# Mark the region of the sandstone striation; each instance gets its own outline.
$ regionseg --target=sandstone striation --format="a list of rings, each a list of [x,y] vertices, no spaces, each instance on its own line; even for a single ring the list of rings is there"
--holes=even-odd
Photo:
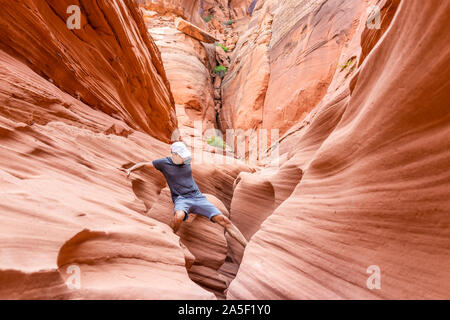
[[[193,253],[183,245],[168,225],[146,215],[158,201],[166,185],[163,177],[152,168],[142,170],[128,179],[116,168],[169,155],[168,140],[176,124],[171,92],[156,45],[143,29],[143,19],[133,1],[117,1],[98,2],[95,7],[83,7],[85,11],[105,16],[113,25],[100,18],[85,22],[81,31],[68,31],[62,18],[55,17],[57,11],[64,17],[63,2],[57,4],[31,1],[6,4],[1,14],[0,69],[0,209],[2,215],[0,230],[0,299],[215,299],[215,295],[192,281],[187,269],[197,270],[194,275],[208,274],[219,268],[225,254],[223,232],[215,225],[196,222],[207,227],[202,235],[215,234],[220,253],[202,256],[198,254],[200,237],[192,234],[187,242]],[[216,189],[210,182],[207,169],[196,178],[202,190],[222,198],[229,208],[234,180],[240,170],[248,170],[246,164],[214,165]],[[121,64],[114,64],[103,57],[119,52]],[[71,287],[75,269],[80,271],[80,288]],[[208,281],[191,277],[199,283],[211,286]],[[18,37],[4,36],[8,33]]]
[[[324,96],[333,76],[342,50],[352,37],[359,18],[366,6],[363,1],[320,0],[302,1],[298,0],[280,1],[264,1],[256,6],[247,29],[240,37],[232,58],[232,67],[224,79],[223,90],[223,107],[220,116],[222,127],[247,129],[266,128],[275,128],[284,133],[296,123],[304,119]]]
[[[66,24],[68,1],[6,1],[0,15],[0,299],[448,299],[450,295],[449,140],[450,62],[449,33],[450,3],[440,1],[376,0],[361,1],[339,0],[148,0],[74,1],[81,9],[81,29],[69,29]],[[192,148],[192,172],[201,191],[241,230],[249,242],[245,250],[218,225],[192,213],[175,235],[170,226],[174,206],[163,174],[149,165],[127,177],[119,168],[127,168],[138,162],[169,156],[172,140],[183,140]],[[267,149],[259,140],[260,157],[269,161],[250,162],[251,152],[238,150],[233,144],[246,140],[245,134],[226,145],[218,138],[228,129],[280,129],[280,136],[271,137]],[[380,288],[371,285],[372,270],[379,270]]]
[[[450,258],[448,245],[450,237],[448,182],[448,154],[449,146],[444,137],[449,136],[450,120],[446,101],[450,101],[448,79],[450,69],[448,49],[431,54],[430,48],[445,48],[450,34],[446,25],[450,10],[449,5],[434,6],[433,2],[402,1],[391,24],[377,42],[370,45],[370,52],[355,73],[345,80],[338,74],[334,79],[348,84],[349,88],[330,92],[303,124],[284,137],[284,164],[298,165],[305,173],[291,194],[261,225],[250,241],[236,277],[229,287],[227,298],[266,299],[413,299],[447,298],[450,291],[448,283]],[[381,272],[381,290],[370,290],[367,284],[371,266],[378,266]],[[368,42],[371,33],[364,32],[361,42],[365,47]],[[428,67],[426,72],[414,66],[425,63]],[[249,193],[253,188],[242,192]]]
[[[79,5],[81,14],[80,29],[69,29],[66,24],[70,16],[66,11],[73,2],[67,1],[31,1],[10,2],[3,4],[0,15],[1,27],[0,50],[24,63],[40,76],[73,97],[94,109],[98,110],[124,122],[132,128],[146,132],[157,138],[169,141],[171,132],[176,128],[177,123],[173,100],[158,49],[148,35],[137,5],[132,1],[112,1],[88,2]]]

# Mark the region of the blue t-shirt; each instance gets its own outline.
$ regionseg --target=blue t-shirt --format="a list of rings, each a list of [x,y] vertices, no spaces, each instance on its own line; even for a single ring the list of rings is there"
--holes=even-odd
[[[182,196],[186,198],[191,198],[197,196],[201,196],[202,194],[193,178],[192,174],[191,165],[191,157],[187,158],[184,163],[179,165],[174,163],[171,157],[167,157],[165,158],[157,159],[152,161],[153,166],[157,169],[162,172],[165,177],[170,189],[173,202],[175,202],[175,200],[178,196]]]

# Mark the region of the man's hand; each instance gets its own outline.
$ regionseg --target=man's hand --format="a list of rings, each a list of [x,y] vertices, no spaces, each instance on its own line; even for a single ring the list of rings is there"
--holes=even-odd
[[[122,167],[118,168],[118,169],[126,173],[127,175],[127,177],[128,179],[131,173],[131,170],[129,169],[123,168]]]

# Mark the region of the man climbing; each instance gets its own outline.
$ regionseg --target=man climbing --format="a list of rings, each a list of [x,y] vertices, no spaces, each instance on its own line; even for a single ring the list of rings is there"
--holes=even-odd
[[[225,228],[226,231],[244,247],[247,245],[247,241],[235,225],[202,194],[193,178],[190,162],[191,162],[191,154],[183,142],[174,142],[171,147],[171,156],[154,160],[151,162],[140,162],[127,169],[123,168],[118,168],[127,174],[127,178],[134,171],[139,169],[147,165],[152,165],[158,170],[162,172],[165,177],[170,189],[173,203],[174,203],[174,214],[171,225],[172,229],[176,233],[180,227],[181,223],[187,219],[189,213],[194,213],[202,215]]]

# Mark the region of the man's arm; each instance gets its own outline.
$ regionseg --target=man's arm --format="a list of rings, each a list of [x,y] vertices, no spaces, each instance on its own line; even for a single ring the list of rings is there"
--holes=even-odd
[[[152,165],[152,161],[147,161],[145,162],[141,162],[136,164],[131,167],[126,169],[127,168],[118,168],[118,169],[127,173],[127,177],[129,177],[131,173],[132,172],[141,168],[147,165]]]

